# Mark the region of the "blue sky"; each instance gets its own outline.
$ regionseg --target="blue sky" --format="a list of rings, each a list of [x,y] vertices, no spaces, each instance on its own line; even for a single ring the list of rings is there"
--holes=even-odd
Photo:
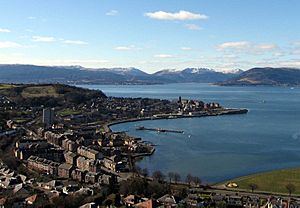
[[[294,0],[191,0],[76,0],[0,0],[0,63],[21,64],[58,65],[80,65],[93,68],[110,67],[136,67],[151,73],[163,69],[182,69],[188,67],[206,67],[215,69],[220,71],[240,68],[245,70],[255,66],[300,67],[300,22],[300,1]]]

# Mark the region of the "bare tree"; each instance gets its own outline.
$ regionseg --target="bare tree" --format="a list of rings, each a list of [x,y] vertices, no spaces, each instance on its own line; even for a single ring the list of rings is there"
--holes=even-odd
[[[169,181],[171,184],[172,180],[174,180],[174,173],[173,172],[169,172],[168,175]]]
[[[193,176],[193,182],[194,182],[196,186],[200,186],[202,181],[201,180],[199,177],[195,176],[194,178]]]
[[[285,186],[288,191],[290,196],[291,196],[292,193],[295,192],[296,188],[295,185],[294,185],[290,183]]]
[[[250,183],[252,184],[249,184],[250,189],[251,187],[251,189],[253,193],[255,189],[256,190],[258,187],[258,185],[254,183]]]
[[[176,185],[179,180],[180,182],[181,177],[180,174],[176,173],[174,173],[174,181]]]
[[[165,175],[160,171],[154,171],[152,175],[153,179],[158,181],[161,182],[165,179]]]
[[[193,176],[190,174],[189,173],[186,177],[186,181],[188,184],[190,186],[193,179]]]

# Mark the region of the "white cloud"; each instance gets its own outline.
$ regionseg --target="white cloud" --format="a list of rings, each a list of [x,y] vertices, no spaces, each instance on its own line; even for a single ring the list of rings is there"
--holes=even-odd
[[[33,20],[37,18],[33,16],[29,16],[30,17],[26,17],[28,18],[26,19]]]
[[[249,42],[245,41],[240,41],[238,42],[226,42],[219,45],[216,47],[220,50],[231,49],[242,49],[249,48],[251,44]]]
[[[0,48],[17,48],[22,47],[22,45],[18,43],[9,41],[2,41],[4,42],[0,42]]]
[[[168,54],[157,54],[153,56],[156,58],[172,58],[175,56]]]
[[[67,44],[82,45],[87,45],[88,43],[84,41],[76,40],[64,40],[63,43]]]
[[[105,14],[108,16],[115,16],[119,14],[120,13],[116,10],[111,10]]]
[[[40,36],[33,36],[32,39],[34,42],[54,42],[55,40],[55,38],[54,37]]]
[[[0,33],[10,33],[11,31],[11,30],[4,28],[0,28]]]
[[[221,44],[217,46],[217,50],[221,51],[232,52],[239,52],[248,53],[254,55],[262,54],[262,53],[274,51],[273,52],[279,47],[275,44],[270,43],[266,43],[258,44],[246,41],[239,41],[237,42],[226,42]]]
[[[123,46],[122,46],[115,47],[115,51],[116,50],[124,51],[131,50],[131,47]]]
[[[193,49],[189,47],[188,47],[181,47],[181,50],[185,51],[189,51]]]
[[[122,51],[138,50],[142,49],[140,48],[138,48],[134,45],[130,45],[128,46],[118,46],[114,48],[115,50]]]
[[[208,19],[208,16],[202,14],[198,14],[187,11],[181,10],[181,11],[174,13],[161,11],[151,12],[145,13],[145,17],[146,16],[153,19],[164,20],[178,20],[182,21],[187,20],[191,20]]]
[[[190,30],[201,30],[202,29],[199,25],[193,24],[186,24],[185,27]]]
[[[255,46],[257,49],[264,50],[272,50],[278,47],[277,46],[276,44],[259,44]]]

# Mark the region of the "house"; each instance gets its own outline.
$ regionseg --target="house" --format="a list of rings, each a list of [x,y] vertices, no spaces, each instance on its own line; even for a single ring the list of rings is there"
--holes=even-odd
[[[56,176],[58,173],[58,166],[61,164],[56,162],[42,158],[34,156],[30,156],[27,161],[28,163],[27,165],[29,169],[31,169],[46,173],[46,174],[50,174]]]
[[[85,183],[91,183],[93,184],[98,182],[100,174],[98,173],[94,173],[88,172],[85,176]]]
[[[47,182],[49,183],[41,184],[42,189],[43,188],[49,190],[53,190],[59,188],[57,187],[62,187],[62,183],[61,182],[56,180],[52,180],[52,181]]]
[[[14,177],[7,177],[3,178],[0,182],[0,187],[4,188],[6,189],[15,187],[16,185],[21,183],[21,181]]]
[[[178,201],[175,197],[175,196],[167,194],[161,197],[162,198],[157,199],[157,203],[158,202],[164,205],[164,207],[169,208],[177,207]]]
[[[77,144],[73,141],[68,139],[64,139],[62,142],[62,148],[63,148],[68,151],[75,152],[76,152],[77,148],[78,148],[78,144]]]
[[[102,153],[98,151],[84,146],[81,146],[77,148],[77,152],[78,154],[87,158],[95,160],[97,159],[101,159],[103,158],[103,154]]]
[[[76,163],[78,168],[84,170],[86,170],[92,172],[97,173],[101,171],[101,167],[99,162],[98,160],[88,159],[87,159],[83,157],[78,157]]]
[[[58,176],[64,178],[70,178],[71,176],[72,170],[74,169],[73,165],[65,163],[64,163],[60,165],[59,164],[58,171]]]
[[[37,146],[40,148],[46,148],[50,145],[46,142],[48,141],[44,139],[32,139],[24,137],[22,139],[16,142],[15,147],[20,149],[24,149],[25,147],[25,149],[30,148],[30,146],[36,145]]]
[[[79,190],[79,189],[78,185],[73,184],[75,185],[70,185],[63,187],[63,193],[66,194],[70,194],[75,192]]]
[[[75,153],[69,151],[69,152],[64,153],[64,157],[67,164],[76,165],[76,161],[79,156]]]
[[[105,158],[103,159],[103,163],[104,167],[115,172],[119,171],[124,168],[125,168],[125,164],[121,161],[120,162],[120,157],[119,159],[116,155],[111,157]]]
[[[71,174],[71,178],[80,182],[84,182],[85,181],[85,177],[88,171],[79,169],[77,168],[78,169],[74,169]]]
[[[153,203],[151,199],[143,202],[141,202],[139,203],[134,205],[135,208],[152,208],[153,207]]]

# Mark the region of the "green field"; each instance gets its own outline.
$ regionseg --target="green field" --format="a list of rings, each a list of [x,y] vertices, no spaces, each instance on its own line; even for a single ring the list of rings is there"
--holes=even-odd
[[[16,85],[8,84],[0,84],[0,90],[3,89],[9,89],[15,87],[16,87]]]
[[[53,97],[57,97],[59,96],[54,87],[52,86],[35,86],[31,87],[28,87],[23,90],[22,95],[25,98],[39,97],[48,96]]]
[[[76,115],[81,114],[81,111],[75,111],[71,109],[67,108],[68,109],[65,109],[61,111],[58,112],[58,115],[64,117],[65,116]]]
[[[293,184],[295,187],[295,192],[291,194],[300,194],[300,168],[292,168],[294,169],[289,169],[277,170],[269,172],[261,173],[243,177],[238,178],[231,180],[230,181],[235,183],[238,185],[238,189],[248,190],[252,191],[248,184],[255,184],[259,187],[254,191],[261,191],[268,192],[281,193],[288,194],[288,191],[286,187],[287,184]],[[228,183],[229,181],[226,181],[228,182],[222,183],[223,185]],[[235,187],[231,189],[235,190]]]

